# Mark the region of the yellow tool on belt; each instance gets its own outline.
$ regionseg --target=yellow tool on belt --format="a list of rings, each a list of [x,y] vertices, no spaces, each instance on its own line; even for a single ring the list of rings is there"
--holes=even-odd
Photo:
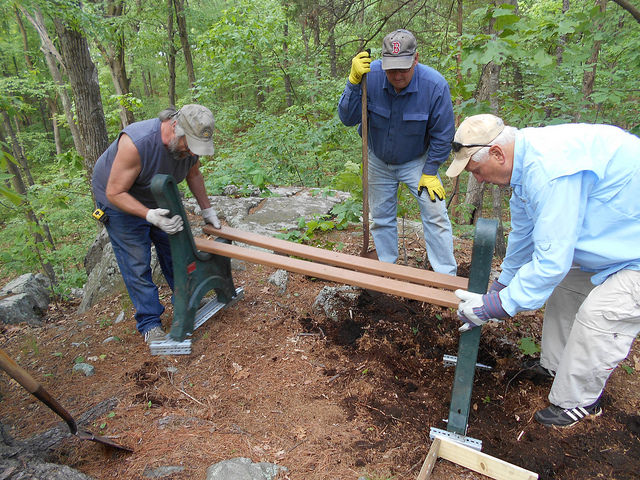
[[[105,212],[101,209],[100,208],[96,208],[92,213],[92,217],[102,223],[106,223],[108,217]]]

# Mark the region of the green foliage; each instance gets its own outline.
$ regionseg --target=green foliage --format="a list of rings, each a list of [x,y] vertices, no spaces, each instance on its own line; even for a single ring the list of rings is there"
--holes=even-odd
[[[635,372],[634,368],[628,365],[621,365],[621,368],[629,375],[633,375]]]
[[[520,351],[525,355],[533,356],[541,351],[539,346],[532,337],[524,337],[519,340],[518,344]]]

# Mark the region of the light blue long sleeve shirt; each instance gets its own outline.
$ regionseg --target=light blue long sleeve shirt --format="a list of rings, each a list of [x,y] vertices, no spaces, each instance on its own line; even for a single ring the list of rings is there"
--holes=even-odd
[[[498,280],[507,287],[500,292],[503,309],[512,316],[520,311],[540,308],[574,264],[594,274],[591,279],[595,285],[602,283],[607,277],[622,269],[640,270],[640,139],[612,125],[567,124],[547,127],[521,129],[516,135],[511,185],[513,192],[510,202],[511,225],[506,256],[502,264],[502,272]]]
[[[393,164],[402,164],[424,156],[425,162],[422,173],[435,176],[440,165],[448,159],[455,130],[453,108],[448,83],[442,75],[432,68],[417,63],[411,82],[398,94],[390,83],[381,67],[381,61],[377,60],[371,63],[371,71],[367,75],[367,103],[370,146],[377,157],[386,163]],[[344,125],[351,126],[361,123],[362,115],[361,101],[362,97],[361,84],[353,85],[348,80],[338,105],[339,116]]]

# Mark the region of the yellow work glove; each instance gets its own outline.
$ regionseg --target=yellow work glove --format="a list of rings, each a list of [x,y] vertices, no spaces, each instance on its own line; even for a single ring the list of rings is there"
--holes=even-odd
[[[370,52],[364,51],[357,54],[352,60],[352,64],[351,71],[349,77],[349,82],[355,85],[360,83],[364,74],[370,72],[370,65],[371,61]]]
[[[446,199],[445,190],[439,178],[435,175],[430,175],[422,174],[419,183],[418,190],[418,194],[421,195],[424,188],[426,188],[432,202],[435,202],[436,195],[440,200]]]

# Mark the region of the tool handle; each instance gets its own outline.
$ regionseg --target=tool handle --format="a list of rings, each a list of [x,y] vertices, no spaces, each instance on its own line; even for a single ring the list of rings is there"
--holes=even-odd
[[[367,74],[363,74],[361,82],[362,100],[362,116],[361,120],[362,142],[362,186],[363,204],[362,208],[363,226],[363,246],[361,255],[363,256],[367,254],[369,247],[369,212],[368,189],[368,117],[367,94]]]
[[[69,427],[72,434],[76,434],[78,430],[76,423],[72,416],[52,397],[49,394],[29,373],[14,362],[12,358],[8,356],[4,350],[0,348],[0,368],[21,385],[30,393],[40,400],[63,419]]]

